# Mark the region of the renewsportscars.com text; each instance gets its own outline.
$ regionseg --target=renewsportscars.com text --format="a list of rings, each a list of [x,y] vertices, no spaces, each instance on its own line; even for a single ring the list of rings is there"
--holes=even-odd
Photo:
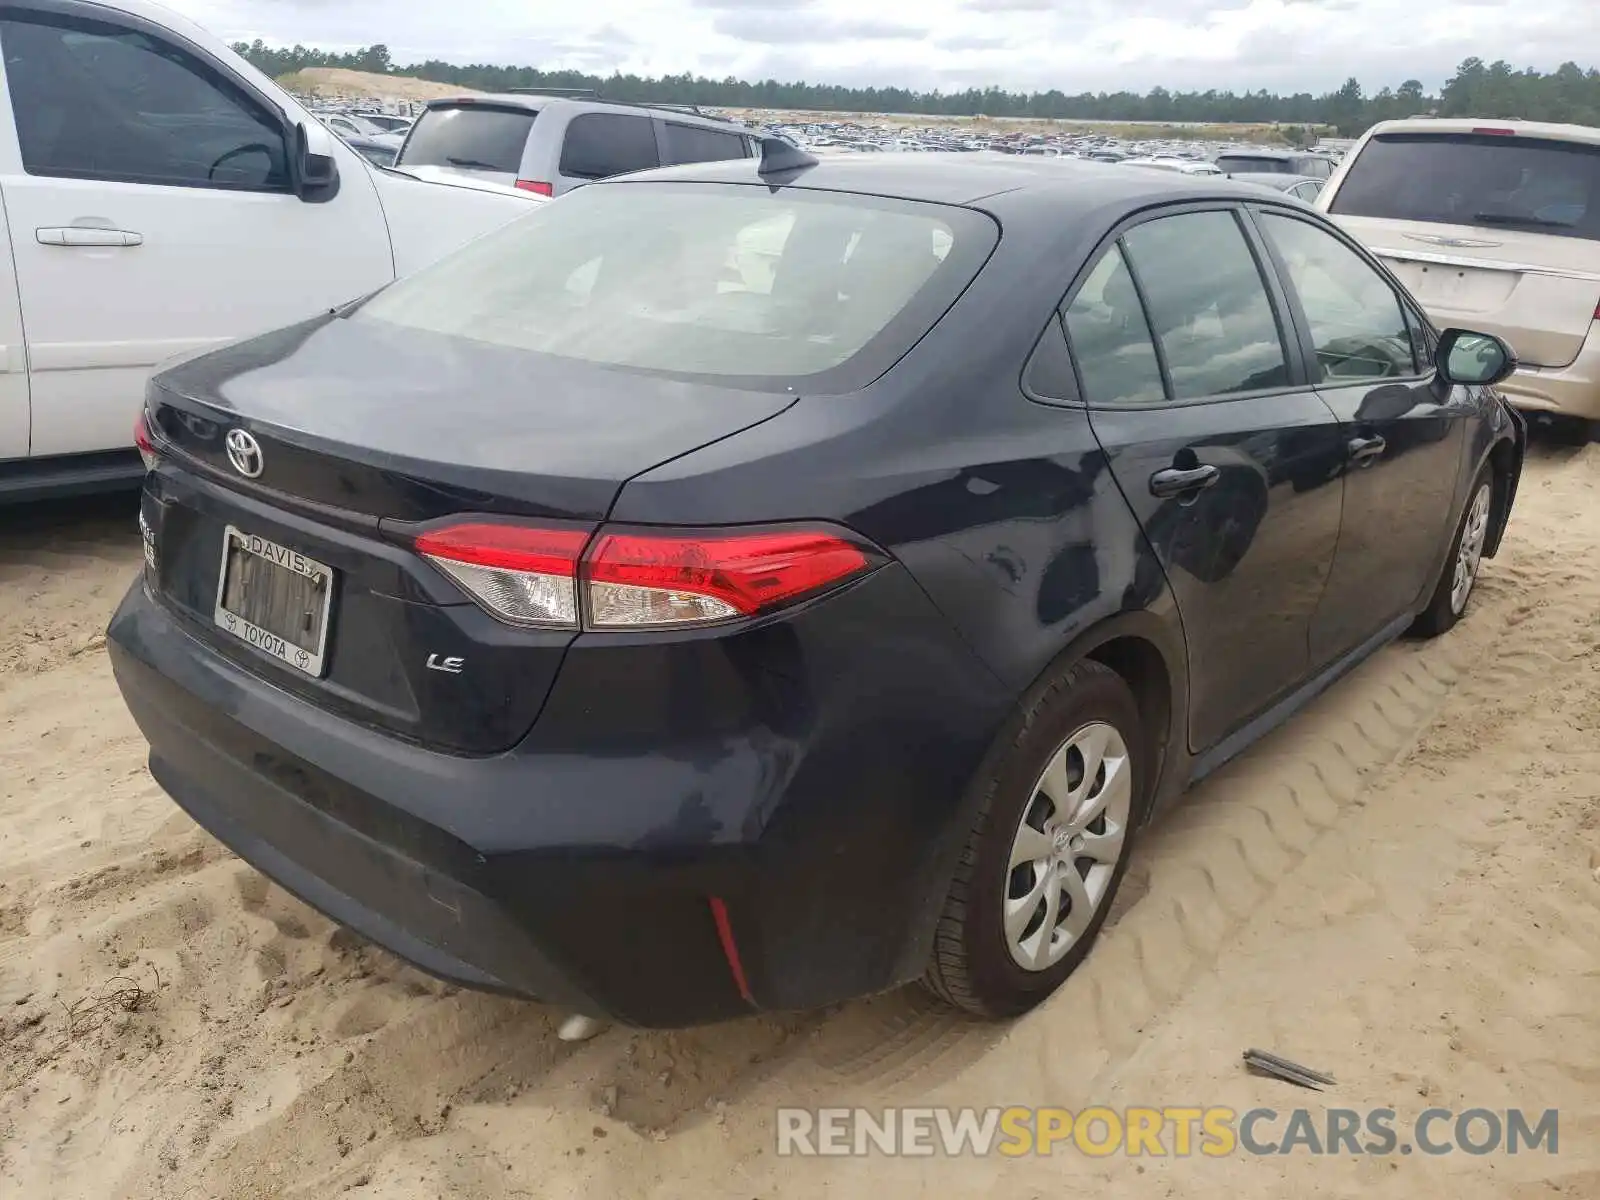
[[[776,1114],[777,1154],[785,1156],[1026,1156],[1070,1152],[1095,1157],[1119,1155],[1161,1157],[1256,1155],[1470,1155],[1559,1153],[1559,1111],[1430,1108],[1404,1118],[1393,1108],[1313,1110],[1184,1106],[1067,1109],[1015,1107],[984,1108],[780,1108]]]

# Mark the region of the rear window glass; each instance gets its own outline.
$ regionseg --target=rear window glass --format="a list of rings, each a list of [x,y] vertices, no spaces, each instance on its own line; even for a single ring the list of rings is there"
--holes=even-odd
[[[1350,166],[1329,207],[1334,214],[1485,227],[1499,227],[1587,238],[1600,238],[1600,147],[1539,139],[1486,135],[1397,134],[1374,137]]]
[[[649,118],[619,114],[589,113],[573,117],[567,128],[559,166],[561,175],[586,179],[596,179],[660,166],[653,124]]]
[[[447,167],[503,173],[515,175],[519,170],[524,148],[536,115],[532,110],[488,108],[480,105],[429,109],[419,118],[401,152],[398,161],[401,165]]]
[[[1243,173],[1294,174],[1299,174],[1291,160],[1271,156],[1223,155],[1215,159],[1215,164],[1224,174]]]
[[[617,184],[578,189],[375,296],[351,317],[606,365],[780,390],[803,378],[816,390],[855,390],[882,373],[934,323],[985,261],[998,235],[993,221],[971,210],[853,195],[706,184]]]
[[[669,122],[664,125],[663,134],[667,162],[676,164],[718,161],[748,157],[747,145],[742,135]]]

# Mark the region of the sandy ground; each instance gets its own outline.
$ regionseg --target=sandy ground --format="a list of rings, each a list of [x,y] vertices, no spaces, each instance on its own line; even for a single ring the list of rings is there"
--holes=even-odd
[[[7,518],[0,559],[0,1197],[447,1197],[860,1198],[1091,1194],[1233,1197],[1600,1197],[1600,575],[1600,448],[1535,452],[1506,549],[1488,568],[1468,622],[1442,641],[1392,646],[1205,787],[1142,843],[1120,916],[1083,970],[1043,1009],[1008,1028],[967,1023],[909,991],[816,1014],[671,1035],[612,1029],[576,1048],[553,1037],[560,1013],[444,987],[342,933],[232,857],[166,801],[144,772],[141,741],[117,699],[98,632],[139,557],[131,506],[100,504]],[[772,1111],[780,1104],[1049,1104],[1077,1108],[1094,1103],[1351,1106],[1561,1108],[1561,1153],[1490,1157],[1090,1159],[1069,1150],[1046,1160],[778,1159]],[[1255,1044],[1331,1071],[1340,1082],[1321,1097],[1243,1073],[1238,1054]]]

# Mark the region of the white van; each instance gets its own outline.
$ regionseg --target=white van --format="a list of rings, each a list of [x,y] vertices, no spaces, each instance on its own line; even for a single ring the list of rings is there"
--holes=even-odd
[[[1461,326],[1499,334],[1519,355],[1520,369],[1498,387],[1515,406],[1533,413],[1592,423],[1600,416],[1600,129],[1569,125],[1477,119],[1421,119],[1381,122],[1357,142],[1316,203],[1385,262],[1442,327]]]

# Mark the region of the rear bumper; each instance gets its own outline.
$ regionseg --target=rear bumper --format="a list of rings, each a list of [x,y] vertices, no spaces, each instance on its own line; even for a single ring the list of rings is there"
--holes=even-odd
[[[771,624],[726,637],[668,640],[578,639],[537,728],[512,752],[478,759],[429,751],[326,713],[256,677],[199,643],[137,582],[112,620],[109,645],[117,681],[148,742],[153,776],[193,818],[250,863],[327,915],[440,977],[645,1026],[684,1026],[766,1009],[809,1009],[904,982],[921,973],[965,823],[964,788],[1010,702],[897,566]],[[745,980],[741,989],[714,918],[711,897],[723,900]]]
[[[1600,321],[1591,326],[1590,332],[1573,362],[1563,367],[1551,368],[1524,366],[1497,387],[1511,404],[1524,411],[1543,412],[1588,420],[1600,420]]]

